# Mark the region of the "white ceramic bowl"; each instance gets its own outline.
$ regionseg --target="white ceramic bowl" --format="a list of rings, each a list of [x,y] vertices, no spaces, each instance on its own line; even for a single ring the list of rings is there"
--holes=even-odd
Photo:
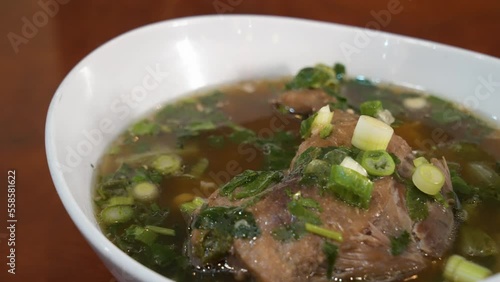
[[[498,125],[500,113],[500,59],[427,41],[333,24],[296,19],[264,16],[204,16],[169,20],[137,29],[120,36],[103,45],[85,58],[68,74],[55,93],[49,108],[46,123],[46,151],[51,174],[60,197],[73,221],[116,278],[121,281],[170,281],[133,260],[111,243],[101,232],[94,216],[91,196],[95,165],[110,142],[130,123],[154,108],[199,88],[241,80],[291,75],[303,67],[321,62],[331,64],[335,62],[345,62],[349,75],[363,75],[372,79],[394,83],[424,90],[461,103],[474,110],[478,110]]]

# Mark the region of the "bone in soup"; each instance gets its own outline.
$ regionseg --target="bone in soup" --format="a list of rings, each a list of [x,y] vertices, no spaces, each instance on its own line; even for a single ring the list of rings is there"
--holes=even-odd
[[[105,235],[124,252],[151,269],[177,281],[337,281],[359,280],[372,281],[477,281],[500,271],[500,223],[500,202],[498,131],[474,115],[441,98],[400,87],[373,83],[365,78],[346,78],[344,65],[305,67],[295,77],[244,82],[188,97],[167,105],[132,125],[114,141],[98,166],[94,198],[97,218]]]

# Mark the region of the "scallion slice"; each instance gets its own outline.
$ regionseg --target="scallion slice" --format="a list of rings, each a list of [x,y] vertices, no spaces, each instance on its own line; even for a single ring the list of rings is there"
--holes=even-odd
[[[440,169],[435,166],[431,164],[422,164],[416,168],[412,176],[412,180],[416,187],[423,192],[429,195],[434,195],[438,193],[442,187],[445,181],[445,178],[443,174]]]
[[[361,165],[370,175],[379,176],[387,176],[393,174],[395,170],[395,163],[393,159],[386,151],[380,150],[375,150],[371,151],[366,151],[362,153],[361,158]]]
[[[130,197],[118,196],[117,196],[110,198],[108,201],[108,206],[127,205],[133,205],[134,203],[134,198]]]
[[[362,115],[369,115],[367,116],[375,117],[377,113],[383,110],[382,102],[379,100],[374,100],[370,101],[366,101],[360,104],[360,111]]]
[[[134,198],[139,201],[144,202],[150,202],[156,199],[159,195],[159,191],[158,187],[154,184],[149,182],[143,182],[136,184],[132,189],[131,193]]]
[[[343,237],[341,233],[339,232],[323,228],[319,226],[313,224],[307,223],[305,223],[305,227],[306,231],[310,232],[323,237],[331,239],[336,241],[341,242],[343,241]]]
[[[339,198],[349,204],[362,208],[368,208],[372,196],[373,184],[369,179],[354,170],[338,165],[333,165],[331,168],[330,176],[327,187]]]
[[[424,157],[419,157],[413,160],[413,162],[414,166],[417,167],[423,164],[429,164],[429,161]]]
[[[353,159],[350,157],[348,156],[343,159],[343,160],[340,164],[341,166],[352,169],[356,171],[365,177],[368,176],[367,172],[364,167],[357,162]]]
[[[146,225],[144,229],[149,230],[158,234],[171,236],[175,236],[175,230],[168,228],[158,226],[150,225]]]
[[[444,273],[444,277],[447,281],[454,282],[474,282],[479,281],[491,275],[493,273],[488,269],[475,263],[469,261],[462,257],[458,255],[453,255],[448,258],[445,266]]]
[[[108,207],[101,211],[101,220],[106,224],[123,223],[128,221],[133,218],[134,211],[132,207],[128,205],[119,205],[115,206],[112,206]]]
[[[386,150],[394,132],[393,128],[381,121],[370,116],[362,115],[359,119],[355,128],[351,142],[354,146],[362,150],[368,151],[375,150]]]
[[[182,204],[180,207],[181,212],[186,213],[184,214],[190,215],[197,209],[205,204],[205,200],[199,197],[195,197],[191,202],[187,202]]]
[[[179,156],[172,154],[166,154],[160,156],[156,158],[152,164],[153,168],[161,173],[166,175],[171,174],[175,174],[180,172],[182,168],[181,165],[181,159]]]
[[[327,137],[331,134],[333,127],[331,123],[334,114],[330,109],[328,105],[327,105],[323,107],[317,112],[317,115],[314,120],[311,127],[311,131],[313,134],[318,133],[323,139]]]

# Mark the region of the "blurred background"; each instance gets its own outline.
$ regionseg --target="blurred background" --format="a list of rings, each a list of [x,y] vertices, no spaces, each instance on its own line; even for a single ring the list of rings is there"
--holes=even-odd
[[[495,56],[500,58],[500,1],[494,0],[467,1],[380,0],[363,1],[341,0],[269,0],[265,1],[247,0],[177,0],[146,1],[51,0],[1,0],[0,5],[0,100],[0,143],[0,174],[7,180],[7,170],[16,170],[16,275],[7,273],[8,237],[7,228],[7,184],[4,180],[0,190],[0,281],[116,281],[107,270],[77,230],[62,206],[52,183],[45,158],[44,139],[45,116],[53,94],[64,77],[81,59],[103,43],[127,31],[151,23],[181,17],[211,14],[265,14],[312,19],[362,27],[375,20],[380,23],[380,30],[439,42]],[[380,12],[397,3],[403,8],[400,13],[391,15],[391,20],[386,23]]]

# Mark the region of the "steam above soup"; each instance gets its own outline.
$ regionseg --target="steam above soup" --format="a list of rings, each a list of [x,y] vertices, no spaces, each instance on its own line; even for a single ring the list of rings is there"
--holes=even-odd
[[[437,97],[398,87],[374,84],[367,80],[347,78],[343,65],[337,64],[332,67],[321,65],[302,69],[294,78],[245,82],[187,98],[168,105],[132,125],[115,140],[99,166],[95,193],[96,215],[107,237],[130,256],[159,273],[178,281],[347,281],[353,279],[371,281],[435,280],[476,281],[500,271],[499,253],[500,225],[490,222],[500,222],[500,184],[497,141],[498,132],[476,117]]]

